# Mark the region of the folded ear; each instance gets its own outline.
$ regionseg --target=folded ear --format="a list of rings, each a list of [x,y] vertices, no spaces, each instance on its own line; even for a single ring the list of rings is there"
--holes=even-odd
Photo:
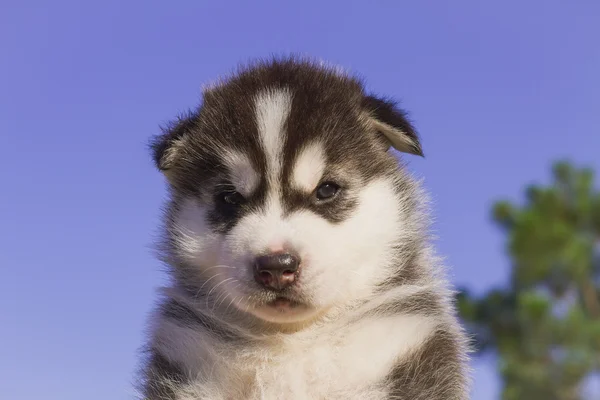
[[[159,170],[167,175],[169,171],[173,166],[178,156],[184,145],[184,140],[187,133],[193,128],[194,124],[192,116],[181,117],[176,121],[169,124],[162,129],[163,133],[154,137],[150,143],[150,147],[155,165]]]
[[[407,119],[404,111],[396,107],[396,103],[391,101],[372,96],[365,96],[362,105],[370,122],[379,133],[386,139],[387,143],[400,152],[423,156],[421,145],[416,131]]]

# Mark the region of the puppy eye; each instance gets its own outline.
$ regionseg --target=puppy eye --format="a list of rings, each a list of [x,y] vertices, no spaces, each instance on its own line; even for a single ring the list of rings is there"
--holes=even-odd
[[[245,200],[245,199],[239,192],[233,191],[228,191],[230,192],[225,192],[220,194],[220,200],[224,203],[231,205],[238,205],[242,204]]]
[[[333,198],[339,191],[340,189],[339,185],[336,184],[332,182],[326,182],[322,184],[316,189],[316,196],[318,200],[324,200]]]

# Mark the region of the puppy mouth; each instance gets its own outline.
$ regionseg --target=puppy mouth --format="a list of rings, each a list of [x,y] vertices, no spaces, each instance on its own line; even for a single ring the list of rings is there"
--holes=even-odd
[[[297,308],[302,306],[303,304],[287,297],[279,296],[273,300],[267,303],[267,307],[283,312]]]
[[[295,296],[291,296],[279,293],[274,296],[264,299],[250,308],[251,312],[256,316],[264,320],[275,323],[288,323],[299,322],[307,319],[314,313],[314,309],[310,304]]]

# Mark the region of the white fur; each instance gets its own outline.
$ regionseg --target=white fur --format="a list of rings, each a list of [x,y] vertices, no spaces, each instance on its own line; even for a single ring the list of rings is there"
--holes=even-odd
[[[271,185],[275,185],[278,180],[281,163],[282,138],[284,137],[282,133],[284,125],[291,110],[292,96],[289,91],[280,89],[276,90],[261,91],[255,98],[255,107],[256,119],[258,130],[265,153],[267,157],[267,165],[269,173],[269,178]]]
[[[441,322],[432,317],[401,314],[384,318],[373,317],[362,320],[350,328],[344,327],[344,319],[333,320],[329,325],[320,325],[292,334],[275,336],[243,350],[217,342],[205,333],[167,323],[156,329],[155,346],[172,361],[185,364],[190,374],[199,378],[180,391],[178,400],[209,399],[213,400],[242,398],[250,400],[269,399],[384,399],[386,393],[383,387],[378,387],[375,383],[388,373],[396,361],[419,347],[432,333]],[[372,346],[376,342],[384,346]]]
[[[306,192],[311,192],[315,189],[321,178],[325,169],[325,159],[322,146],[317,143],[312,143],[303,149],[295,163],[293,170],[292,180],[292,184],[298,188]]]
[[[205,209],[201,206],[195,198],[188,197],[181,202],[175,217],[175,222],[171,228],[177,242],[178,256],[191,264],[199,267],[203,267],[216,265],[218,261],[217,249],[213,243],[219,238],[211,233],[208,223]]]
[[[255,190],[259,183],[260,177],[247,156],[242,153],[234,151],[230,151],[223,157],[224,161],[228,167],[230,178],[232,183],[241,194],[245,196],[248,196]]]

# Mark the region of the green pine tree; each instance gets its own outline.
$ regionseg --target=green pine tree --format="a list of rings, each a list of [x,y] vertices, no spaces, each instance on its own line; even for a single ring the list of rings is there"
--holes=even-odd
[[[511,261],[511,275],[506,288],[492,290],[478,299],[465,290],[458,295],[459,310],[464,321],[473,334],[478,351],[492,350],[498,355],[500,373],[503,383],[502,400],[569,400],[582,399],[581,384],[586,377],[600,370],[600,192],[594,189],[594,173],[587,169],[577,169],[565,161],[553,166],[553,182],[548,186],[529,186],[524,204],[517,205],[504,201],[493,206],[493,219],[506,234],[508,251]]]

